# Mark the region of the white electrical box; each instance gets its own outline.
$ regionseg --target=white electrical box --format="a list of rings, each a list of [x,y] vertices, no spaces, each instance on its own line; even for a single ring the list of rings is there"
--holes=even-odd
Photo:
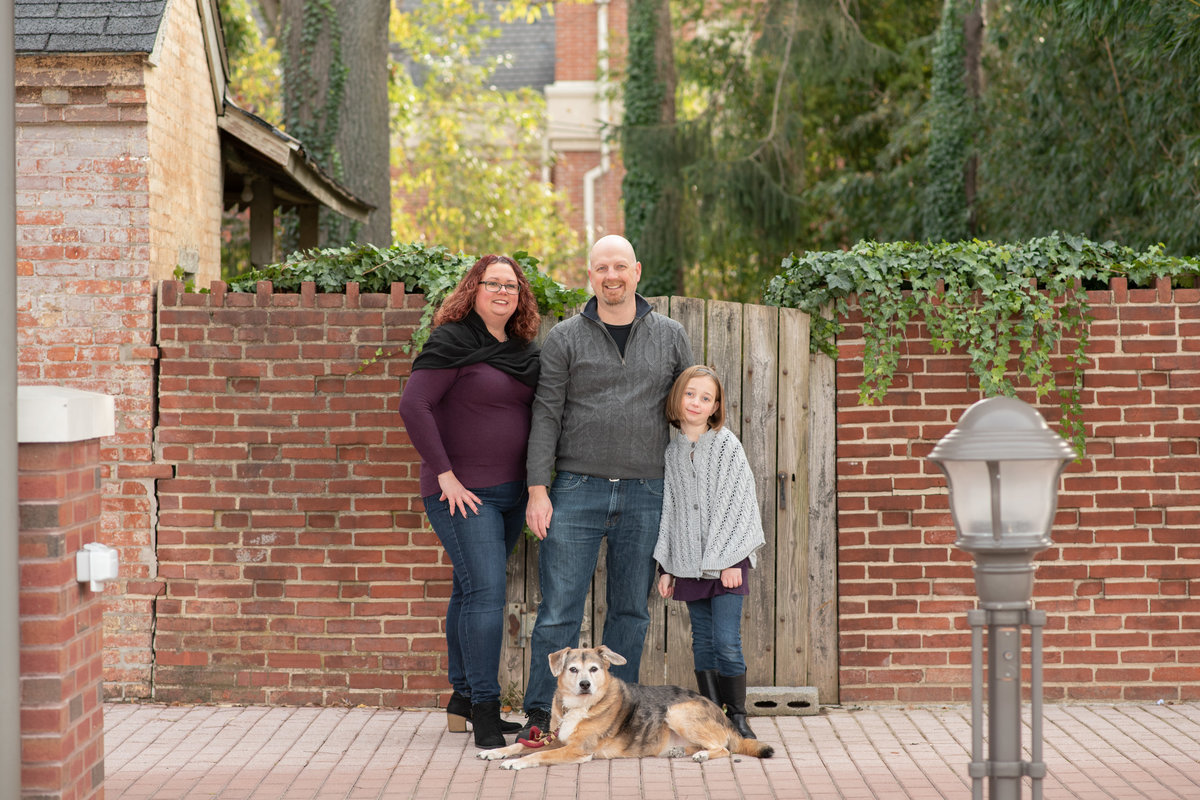
[[[89,582],[91,591],[98,592],[103,590],[105,582],[114,580],[118,578],[119,558],[118,551],[110,546],[96,542],[84,544],[84,548],[76,553],[77,578],[78,582]]]

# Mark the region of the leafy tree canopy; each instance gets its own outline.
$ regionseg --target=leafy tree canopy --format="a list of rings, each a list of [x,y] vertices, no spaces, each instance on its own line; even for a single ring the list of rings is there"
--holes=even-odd
[[[398,240],[429,242],[471,252],[506,252],[516,248],[542,253],[549,268],[576,268],[581,243],[563,219],[567,200],[541,177],[546,120],[544,99],[534,90],[503,91],[487,85],[487,78],[504,60],[480,63],[478,54],[485,39],[498,34],[486,15],[470,0],[446,0],[436,3],[420,3],[392,16],[391,37],[403,49],[390,68],[394,137],[392,160],[394,180],[393,229]],[[405,65],[409,61],[419,66],[420,83]]]

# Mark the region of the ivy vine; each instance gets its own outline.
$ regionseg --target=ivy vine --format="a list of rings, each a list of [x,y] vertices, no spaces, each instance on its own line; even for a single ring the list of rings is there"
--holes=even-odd
[[[918,315],[924,318],[935,351],[965,351],[984,396],[1015,394],[1013,363],[1040,399],[1057,391],[1062,411],[1060,429],[1081,454],[1085,448],[1081,398],[1085,372],[1090,362],[1087,353],[1091,316],[1086,289],[1107,288],[1110,278],[1125,276],[1131,287],[1151,286],[1158,277],[1171,277],[1176,285],[1197,285],[1200,280],[1200,259],[1166,256],[1159,245],[1140,253],[1116,244],[1056,233],[1024,242],[1001,244],[976,240],[933,244],[860,242],[848,251],[818,252],[787,256],[767,288],[766,303],[805,310],[811,317],[811,349],[837,358],[836,336],[842,331],[848,296],[856,294],[864,317],[864,377],[858,391],[861,404],[872,404],[884,398],[897,371],[905,326]],[[1057,369],[1052,357],[1061,353],[1067,369]],[[832,317],[821,315],[831,307]]]
[[[236,292],[254,292],[258,281],[271,281],[276,293],[299,293],[304,282],[314,282],[319,293],[343,293],[347,283],[357,283],[361,291],[367,293],[387,293],[394,282],[404,282],[406,292],[424,294],[427,302],[410,343],[401,349],[407,354],[414,347],[419,351],[428,337],[434,312],[443,299],[453,290],[464,273],[474,264],[478,257],[448,251],[445,247],[403,242],[384,249],[368,244],[293,252],[284,262],[245,272],[227,285],[230,290]],[[522,250],[511,255],[529,280],[541,314],[561,318],[567,310],[582,303],[586,298],[586,290],[567,288],[538,268],[539,260]],[[375,360],[392,355],[379,349]]]

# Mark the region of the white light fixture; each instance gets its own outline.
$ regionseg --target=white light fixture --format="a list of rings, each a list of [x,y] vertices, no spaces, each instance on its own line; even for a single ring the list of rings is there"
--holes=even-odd
[[[82,582],[89,582],[91,591],[96,592],[102,592],[105,582],[116,580],[118,576],[119,562],[118,550],[98,542],[85,543],[82,550],[76,552],[77,581]]]
[[[1070,445],[1048,427],[1042,415],[1023,401],[1008,397],[993,397],[979,401],[965,411],[956,427],[933,448],[928,457],[947,477],[951,511],[958,536],[955,544],[975,556],[977,589],[983,608],[1025,608],[1032,596],[1034,556],[1051,545],[1049,533],[1057,506],[1058,479],[1064,467],[1078,456]]]

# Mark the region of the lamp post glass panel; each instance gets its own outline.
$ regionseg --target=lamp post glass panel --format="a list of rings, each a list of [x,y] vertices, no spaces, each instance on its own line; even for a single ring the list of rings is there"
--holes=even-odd
[[[1036,555],[1051,544],[1049,533],[1057,505],[1058,479],[1064,467],[1077,456],[1068,443],[1050,429],[1036,409],[1015,398],[993,397],[977,402],[965,411],[956,427],[933,448],[929,457],[947,477],[951,512],[958,535],[955,545],[972,554],[980,609],[967,613],[972,632],[973,757],[969,768],[975,798],[982,798],[982,778],[987,776],[991,800],[1015,800],[1020,797],[1021,777],[1033,777],[1033,797],[1041,798],[1041,778],[1046,773],[1041,758],[1041,634],[1046,614],[1030,609]],[[1032,627],[1032,761],[1020,761],[1020,625]],[[988,630],[988,699],[989,760],[982,762],[982,627]]]

